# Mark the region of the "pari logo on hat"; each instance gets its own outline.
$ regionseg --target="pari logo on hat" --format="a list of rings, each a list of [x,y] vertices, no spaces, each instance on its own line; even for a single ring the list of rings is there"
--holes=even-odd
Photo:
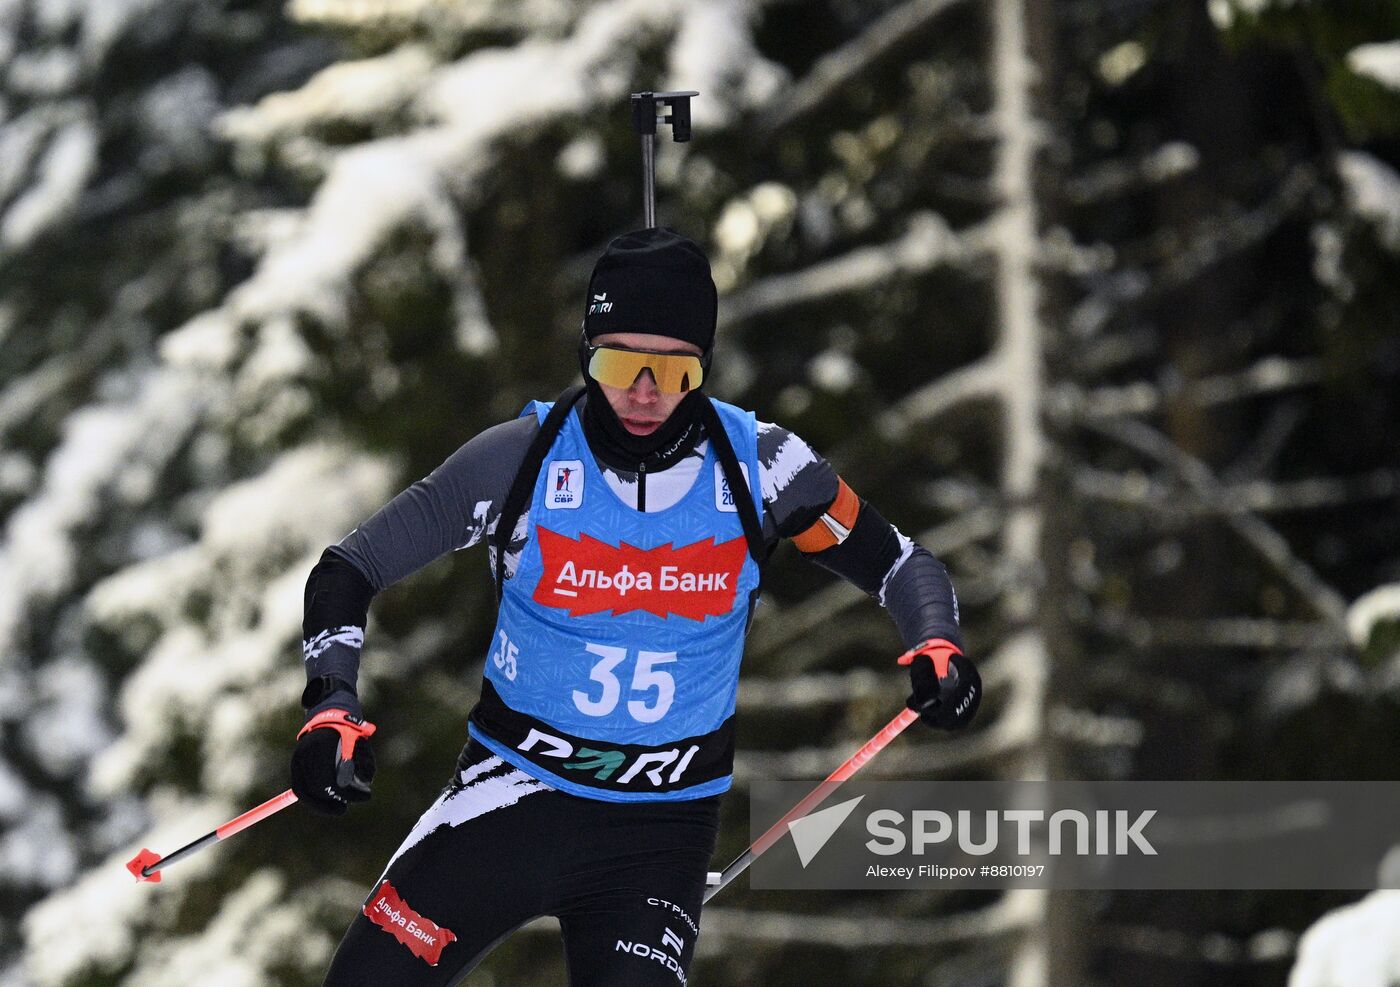
[[[714,343],[717,308],[717,294],[707,256],[696,243],[669,228],[655,228],[626,233],[612,240],[597,262],[590,277],[583,329],[587,341],[604,334],[633,332],[661,335],[690,343],[707,352]]]

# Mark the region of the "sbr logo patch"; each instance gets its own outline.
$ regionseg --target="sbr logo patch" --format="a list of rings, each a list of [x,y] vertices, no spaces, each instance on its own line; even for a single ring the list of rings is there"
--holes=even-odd
[[[576,509],[581,506],[584,487],[584,472],[582,460],[550,461],[544,496],[546,509]]]

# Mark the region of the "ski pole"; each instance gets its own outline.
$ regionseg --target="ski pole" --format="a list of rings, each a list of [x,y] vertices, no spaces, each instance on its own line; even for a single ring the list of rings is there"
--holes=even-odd
[[[125,865],[139,881],[159,882],[161,868],[231,836],[267,818],[299,800],[293,790],[288,790],[245,812],[200,838],[163,857],[145,847]],[[339,739],[336,755],[336,784],[342,787],[361,784],[356,777],[353,755],[357,739],[370,736],[376,731],[376,726],[341,709],[327,709],[307,721],[298,734],[298,738],[315,729],[335,729]]]
[[[904,709],[787,813],[745,851],[721,872],[710,872],[707,876],[707,889],[703,899],[706,904],[740,874],[759,856],[781,839],[791,824],[808,814],[920,716],[912,709]]]
[[[204,836],[182,847],[163,857],[151,850],[144,848],[126,864],[127,869],[140,881],[160,882],[160,869],[227,838],[291,805],[298,800],[292,789],[288,790],[230,820]]]
[[[690,98],[700,94],[694,91],[660,93],[644,92],[631,94],[633,125],[642,142],[644,229],[655,228],[654,139],[658,123],[670,123],[674,142],[685,142],[691,140]],[[658,117],[658,105],[670,107],[670,115]]]

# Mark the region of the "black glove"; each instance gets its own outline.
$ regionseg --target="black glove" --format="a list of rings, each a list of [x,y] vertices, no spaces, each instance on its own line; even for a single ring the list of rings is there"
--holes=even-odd
[[[900,656],[897,663],[909,666],[913,692],[907,702],[908,707],[918,713],[923,721],[930,726],[950,731],[963,728],[972,720],[980,703],[982,690],[980,676],[970,659],[964,656],[958,647],[945,639],[937,638],[926,641]]]
[[[368,738],[375,730],[374,725],[343,709],[325,709],[309,719],[299,734],[291,762],[291,786],[300,801],[319,814],[338,816],[346,813],[349,802],[362,802],[370,799],[370,785],[375,773],[375,762]]]

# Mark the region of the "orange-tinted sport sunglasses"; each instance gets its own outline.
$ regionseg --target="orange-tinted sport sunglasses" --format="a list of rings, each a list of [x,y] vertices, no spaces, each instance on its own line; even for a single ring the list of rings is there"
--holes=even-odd
[[[704,366],[701,357],[686,353],[667,353],[617,348],[609,346],[589,346],[587,367],[590,377],[603,384],[622,389],[630,388],[643,370],[650,370],[659,390],[664,393],[681,393],[698,388],[704,380]]]

